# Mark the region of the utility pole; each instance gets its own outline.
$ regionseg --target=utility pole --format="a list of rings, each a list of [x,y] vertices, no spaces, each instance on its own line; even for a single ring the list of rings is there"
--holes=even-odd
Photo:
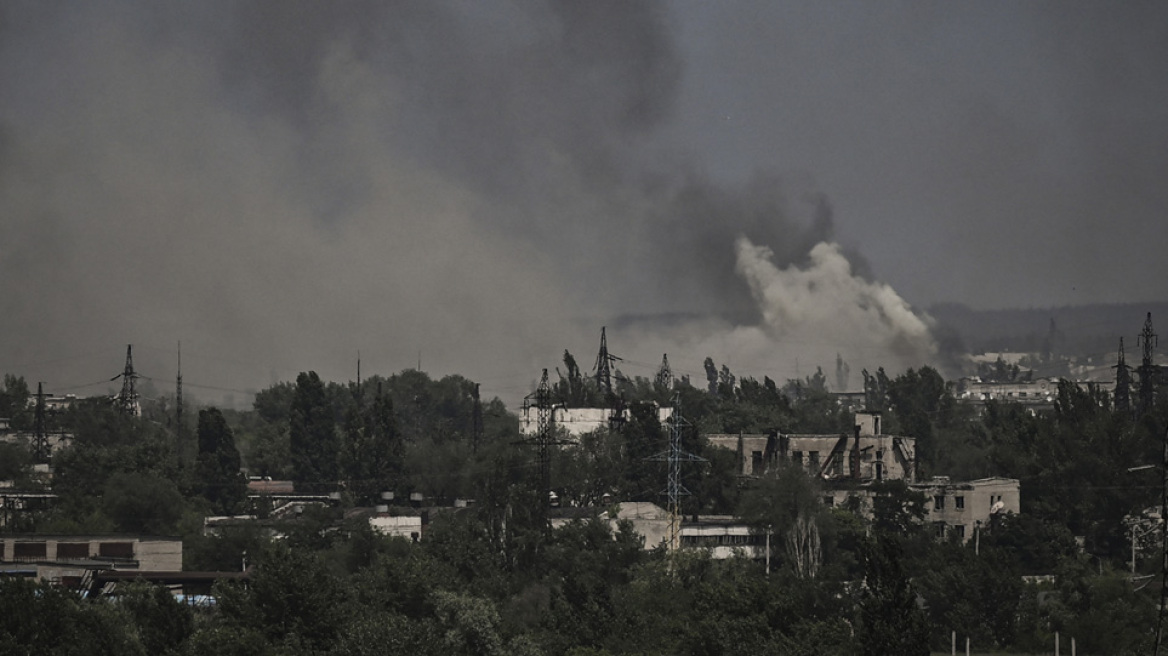
[[[1144,327],[1138,337],[1138,342],[1143,346],[1143,356],[1141,365],[1138,370],[1140,379],[1139,392],[1140,414],[1145,414],[1151,411],[1155,398],[1155,388],[1156,368],[1153,362],[1153,356],[1154,350],[1158,344],[1158,338],[1153,329],[1151,315],[1148,311]]]
[[[177,460],[181,468],[184,461],[183,416],[184,409],[183,404],[182,378],[181,367],[181,341],[179,341],[177,348],[176,400],[175,419],[175,432]]]
[[[1154,652],[1154,656],[1159,656],[1161,647],[1163,643],[1163,629],[1166,603],[1168,605],[1168,430],[1163,439],[1161,470],[1162,489],[1161,524],[1161,548],[1162,552],[1161,573],[1162,582]]]
[[[1131,367],[1126,364],[1123,337],[1120,337],[1117,365],[1113,366],[1116,370],[1116,377],[1114,397],[1114,407],[1116,411],[1127,413],[1131,411],[1131,399],[1130,395],[1131,377]]]
[[[681,462],[705,462],[706,460],[682,449],[683,431],[692,425],[681,414],[680,394],[675,392],[672,402],[672,414],[667,420],[669,435],[669,450],[647,458],[647,460],[668,462],[668,475],[665,493],[668,497],[669,531],[667,538],[667,551],[674,552],[680,548],[681,497],[690,493],[681,483]]]
[[[117,398],[117,406],[122,413],[136,416],[139,414],[138,397],[136,391],[135,382],[138,377],[133,368],[132,355],[132,345],[127,345],[127,352],[124,372],[111,379],[111,382],[121,377],[123,385],[122,389]]]
[[[39,464],[49,463],[51,454],[46,427],[45,395],[43,391],[43,383],[39,382],[36,396],[33,450],[34,461]]]
[[[475,382],[472,395],[473,401],[472,428],[472,453],[476,453],[483,438],[484,430],[483,412],[480,394],[480,384]]]

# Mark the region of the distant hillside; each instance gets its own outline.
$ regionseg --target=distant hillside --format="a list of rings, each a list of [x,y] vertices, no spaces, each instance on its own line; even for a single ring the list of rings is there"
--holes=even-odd
[[[1051,308],[995,310],[975,310],[960,304],[948,303],[934,305],[928,311],[938,323],[942,334],[956,335],[968,352],[1043,352],[1049,344],[1054,353],[1078,356],[1106,355],[1115,353],[1122,335],[1129,361],[1139,357],[1136,339],[1144,324],[1147,313],[1151,312],[1156,331],[1164,337],[1158,353],[1168,351],[1168,302],[1149,303],[1100,304]]]

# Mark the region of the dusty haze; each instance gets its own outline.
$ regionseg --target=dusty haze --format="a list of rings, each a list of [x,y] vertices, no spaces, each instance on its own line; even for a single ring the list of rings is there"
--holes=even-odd
[[[700,379],[706,355],[744,375],[781,379],[833,367],[838,350],[853,368],[932,363],[939,347],[920,305],[947,299],[985,307],[1163,299],[1168,291],[1162,255],[1168,205],[1168,21],[1160,4],[928,4],[719,3],[223,2],[6,2],[0,12],[0,367],[60,392],[99,393],[121,368],[126,343],[157,394],[173,389],[176,343],[182,340],[184,379],[193,392],[215,402],[314,368],[328,379],[352,379],[360,351],[363,372],[386,374],[419,364],[433,374],[462,373],[508,401],[519,398],[566,347],[588,363],[603,325],[627,375],[650,375],[665,351],[677,370]]]

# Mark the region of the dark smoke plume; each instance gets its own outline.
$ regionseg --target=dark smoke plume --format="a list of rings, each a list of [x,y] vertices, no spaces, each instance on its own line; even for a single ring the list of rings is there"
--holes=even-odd
[[[817,275],[826,257],[841,268],[848,262],[834,245],[830,204],[816,189],[766,174],[733,188],[711,181],[698,160],[653,138],[673,114],[685,70],[664,2],[527,2],[496,4],[429,2],[255,2],[226,3],[8,3],[0,7],[0,271],[7,283],[2,302],[0,366],[63,386],[119,369],[122,344],[142,344],[141,365],[163,383],[173,375],[171,346],[183,339],[187,379],[249,389],[314,368],[327,377],[348,378],[358,349],[370,370],[392,371],[413,365],[487,380],[486,391],[510,397],[566,346],[590,340],[601,323],[621,316],[693,315],[702,319],[623,336],[629,352],[673,350],[693,359],[780,348],[781,335],[815,333],[782,306],[764,278]],[[860,346],[920,357],[929,347],[906,347],[893,336]],[[867,281],[849,264],[846,275],[857,290]],[[838,344],[802,345],[801,349],[835,354]],[[745,330],[750,346],[735,345]]]

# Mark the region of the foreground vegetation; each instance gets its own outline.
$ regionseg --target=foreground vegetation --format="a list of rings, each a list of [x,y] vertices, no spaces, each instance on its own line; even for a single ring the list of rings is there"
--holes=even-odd
[[[1158,475],[1127,469],[1158,461],[1168,402],[1139,417],[1114,411],[1105,395],[1063,384],[1052,412],[1034,417],[1017,406],[989,404],[983,417],[956,403],[941,376],[927,368],[890,378],[881,371],[865,376],[869,407],[886,412],[886,431],[916,436],[924,473],[966,478],[1000,474],[1022,480],[1022,515],[1001,518],[972,543],[937,542],[920,522],[924,500],[896,482],[882,485],[872,515],[819,505],[816,482],[794,472],[750,482],[736,479],[734,454],[704,447],[700,433],[749,431],[836,432],[851,426],[818,376],[786,384],[738,378],[710,364],[708,386],[620,378],[619,389],[632,411],[621,433],[597,432],[556,454],[552,482],[565,503],[592,505],[603,499],[660,501],[664,471],[643,458],[664,448],[663,432],[647,402],[665,402],[675,390],[696,430],[687,440],[709,463],[687,472],[685,512],[735,513],[776,533],[772,566],[745,558],[713,562],[702,552],[647,551],[629,527],[591,519],[548,530],[531,450],[518,444],[518,421],[496,400],[478,404],[474,384],[456,376],[433,380],[414,370],[352,386],[323,382],[311,372],[261,392],[248,413],[204,409],[180,426],[164,403],[146,407],[143,418],[121,416],[100,400],[81,403],[52,421],[76,435],[72,445],[54,458],[57,506],[12,529],[54,533],[132,532],[183,536],[187,570],[237,570],[246,562],[253,567],[250,585],[219,584],[212,607],[190,607],[149,586],[130,589],[114,604],[17,581],[0,581],[0,651],[16,653],[347,654],[732,654],[921,654],[948,649],[951,630],[980,650],[1038,652],[1048,649],[1057,630],[1086,654],[1145,653],[1152,642],[1159,589],[1154,583],[1138,591],[1125,567],[1131,549],[1124,517],[1158,504]],[[344,490],[341,505],[311,511],[280,528],[287,537],[274,542],[253,528],[202,536],[204,515],[248,512],[240,464],[252,474],[294,478],[299,489]],[[381,490],[476,500],[470,508],[433,514],[422,542],[377,536],[363,520],[344,520],[345,508],[373,503]],[[553,393],[568,403],[606,400],[564,357],[566,368]],[[801,566],[787,536],[812,523],[820,539],[816,568]],[[26,487],[40,485],[21,446],[5,446],[4,474]],[[0,411],[26,423],[19,379],[7,378]],[[1135,559],[1141,574],[1158,569],[1156,544]],[[1024,581],[1031,575],[1051,575],[1040,584]]]

